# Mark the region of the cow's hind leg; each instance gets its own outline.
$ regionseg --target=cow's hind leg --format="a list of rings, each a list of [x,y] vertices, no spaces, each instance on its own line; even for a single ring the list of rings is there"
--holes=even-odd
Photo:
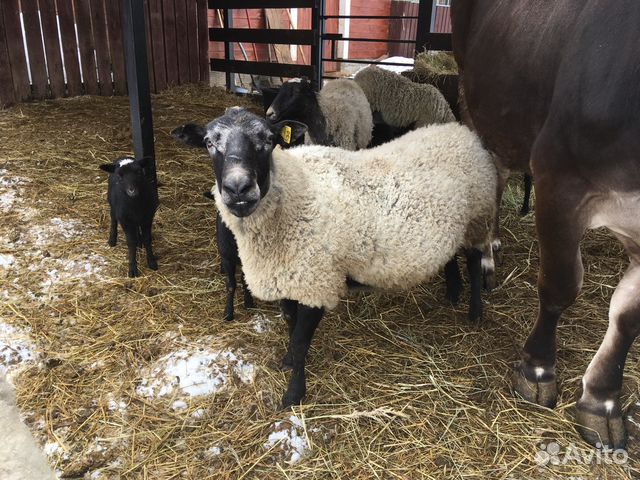
[[[562,192],[556,185],[563,185],[562,180],[550,175],[539,179],[539,194],[536,199],[536,224],[539,238],[540,262],[538,282],[539,309],[537,318],[523,349],[522,358],[513,377],[515,391],[526,400],[548,407],[555,406],[557,395],[555,370],[556,358],[556,327],[562,312],[574,302],[582,286],[583,268],[579,245],[585,230],[585,222],[578,209],[582,195],[575,190]]]
[[[603,341],[587,370],[583,378],[583,394],[576,404],[578,428],[583,438],[593,445],[607,446],[611,448],[624,448],[627,440],[619,397],[622,385],[625,360],[632,343],[640,332],[640,256],[640,246],[626,237],[619,236],[630,254],[631,264],[612,296],[609,313],[609,325]]]

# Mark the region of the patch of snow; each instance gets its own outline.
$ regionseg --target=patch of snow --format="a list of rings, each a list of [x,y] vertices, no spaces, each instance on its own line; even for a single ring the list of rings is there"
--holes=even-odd
[[[6,373],[26,363],[34,363],[36,359],[35,348],[28,335],[28,331],[19,329],[10,325],[0,322],[0,373]]]
[[[47,456],[53,456],[58,454],[62,452],[63,450],[59,443],[55,442],[47,442],[44,446],[43,450]]]
[[[210,458],[218,456],[222,453],[222,450],[220,446],[214,445],[205,451],[205,457],[209,457]]]
[[[413,58],[398,56],[393,56],[385,59],[381,61],[381,63],[376,65],[377,67],[400,74],[401,72],[413,69],[414,65],[414,60]],[[365,65],[352,75],[350,77],[352,78],[360,71],[372,65]],[[393,65],[388,65],[388,63],[399,63],[404,64],[407,66]]]
[[[255,315],[251,320],[251,324],[255,332],[260,334],[265,333],[271,330],[272,321],[267,317],[263,314],[260,313]]]
[[[173,402],[171,407],[174,411],[183,410],[187,409],[188,407],[187,403],[181,400],[177,400]]]
[[[109,411],[115,411],[122,412],[126,410],[127,408],[127,404],[122,400],[118,400],[118,401],[112,398],[111,397],[108,401],[107,407]]]
[[[200,408],[196,410],[191,414],[191,417],[196,418],[203,418],[206,414],[206,410],[202,408]]]
[[[0,268],[6,268],[14,264],[15,262],[15,258],[13,255],[9,254],[0,254]]]
[[[288,424],[282,421],[276,422],[273,426],[273,432],[269,434],[268,440],[264,444],[264,448],[268,449],[279,448],[285,458],[287,463],[291,464],[295,464],[308,455],[310,448],[304,432],[302,421],[295,415],[290,415]]]
[[[10,210],[15,202],[16,198],[16,193],[13,189],[0,193],[0,210],[6,213]]]
[[[176,393],[192,397],[206,395],[217,392],[225,388],[230,376],[234,375],[244,383],[253,383],[255,376],[255,367],[231,351],[211,351],[204,348],[198,349],[184,349],[173,352],[158,359],[151,368],[144,369],[141,373],[142,380],[136,391],[139,395],[149,398],[157,398]]]
[[[100,274],[106,265],[105,259],[97,255],[91,254],[80,259],[43,258],[40,263],[32,263],[29,267],[30,271],[44,270],[47,276],[40,284],[40,288],[46,294],[54,285],[72,280],[80,280],[81,285],[84,285],[84,280],[90,277],[96,277],[101,278]]]

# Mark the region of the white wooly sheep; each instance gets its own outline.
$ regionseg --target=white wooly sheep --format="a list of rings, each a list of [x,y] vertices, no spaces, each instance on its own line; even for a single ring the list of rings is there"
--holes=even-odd
[[[347,291],[347,277],[368,286],[386,289],[405,289],[426,281],[440,270],[460,248],[476,248],[491,256],[490,239],[495,210],[497,176],[495,166],[476,135],[467,128],[456,123],[418,129],[374,149],[349,152],[333,147],[304,146],[286,150],[277,148],[272,151],[269,188],[253,213],[242,217],[235,216],[224,202],[222,193],[215,186],[213,191],[220,214],[236,238],[247,282],[253,295],[267,301],[290,299],[310,307],[334,308]],[[492,257],[483,258],[483,269],[492,268]]]
[[[5,379],[4,375],[0,373],[0,436],[3,440],[0,444],[0,480],[50,480],[56,478],[48,463],[44,454],[37,444],[26,425],[21,421],[19,412],[15,404],[15,396],[12,388]]]
[[[308,130],[305,143],[340,147],[349,150],[365,149],[371,141],[373,126],[372,112],[365,94],[357,83],[352,80],[340,79],[330,81],[316,94],[307,78],[289,80],[281,86],[278,94],[265,114],[273,122],[284,120],[294,120],[307,124]]]
[[[448,103],[440,91],[432,85],[416,83],[403,76],[374,66],[370,66],[362,70],[355,75],[355,80],[363,90],[371,106],[372,111],[380,113],[385,123],[395,127],[407,127],[416,128],[436,123],[446,123],[456,121]]]

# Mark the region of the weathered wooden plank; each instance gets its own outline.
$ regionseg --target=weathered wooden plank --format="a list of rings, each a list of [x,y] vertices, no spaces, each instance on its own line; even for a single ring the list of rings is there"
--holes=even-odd
[[[199,83],[198,48],[198,31],[197,6],[195,0],[186,0],[186,18],[188,42],[189,60],[189,82],[194,83]]]
[[[60,29],[64,66],[66,72],[67,92],[70,97],[82,94],[82,86],[79,61],[78,56],[78,48],[75,33],[73,10],[73,1],[61,1],[57,4]]]
[[[66,92],[62,59],[60,48],[59,34],[56,17],[55,4],[49,1],[39,1],[42,32],[44,41],[50,88],[53,97],[58,98],[65,96]]]
[[[122,17],[120,7],[121,2],[118,0],[106,0],[105,4],[107,21],[107,27],[109,42],[111,65],[113,75],[114,91],[115,95],[125,95],[127,91],[125,64],[122,27]]]
[[[166,72],[166,63],[164,51],[164,38],[162,12],[162,0],[149,0],[149,14],[148,23],[150,27],[152,49],[147,53],[152,56],[154,69],[156,89],[160,91],[165,89],[167,85]]]
[[[97,64],[97,73],[100,95],[109,96],[113,95],[113,86],[111,74],[111,62],[108,43],[105,8],[103,0],[90,0],[92,26],[95,45],[95,52]]]
[[[186,13],[186,4],[185,0],[174,0],[174,5],[176,32],[176,52],[178,65],[179,83],[182,84],[190,82],[189,63],[189,50]]]
[[[200,82],[209,83],[210,79],[209,46],[208,13],[208,9],[207,0],[197,0],[198,22],[198,48],[199,76]]]
[[[210,59],[211,69],[215,71],[219,71],[235,73],[241,73],[255,75],[260,75],[288,77],[300,77],[305,76],[312,78],[315,73],[315,68],[310,65],[264,62],[254,62],[231,60]]]
[[[91,28],[91,21],[90,0],[76,0],[75,11],[76,9],[76,20],[80,54],[80,58],[83,81],[85,89],[85,93],[95,95],[99,94],[98,82],[94,52],[95,46]]]
[[[30,85],[20,23],[20,13],[18,0],[1,0],[0,6],[3,10],[4,23],[7,47],[12,73],[13,84],[16,101],[20,101],[29,99],[31,95],[31,87]]]
[[[28,60],[31,72],[32,94],[32,98],[39,99],[45,98],[49,95],[48,80],[45,62],[45,56],[42,41],[42,36],[38,14],[38,4],[37,0],[21,0],[21,4],[24,26],[24,31],[28,54]]]
[[[13,104],[16,100],[10,63],[8,50],[7,48],[6,33],[4,23],[4,17],[2,9],[0,7],[0,108]]]
[[[175,12],[174,4],[173,0],[163,0],[163,19],[164,35],[166,62],[167,84],[170,86],[179,84],[179,71],[176,46],[176,35]]]

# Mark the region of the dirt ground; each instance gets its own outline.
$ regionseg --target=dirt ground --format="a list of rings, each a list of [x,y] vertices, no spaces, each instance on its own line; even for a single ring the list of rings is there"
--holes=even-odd
[[[235,103],[258,108],[260,104],[205,87],[181,87],[153,97],[161,205],[156,218],[154,241],[160,269],[153,273],[141,262],[141,278],[126,278],[126,245],[108,248],[108,207],[106,201],[106,177],[97,166],[131,151],[127,98],[86,97],[20,105],[0,113],[0,368],[6,369],[16,386],[21,413],[62,478],[321,479],[613,479],[640,478],[639,351],[633,348],[627,362],[623,396],[631,436],[628,454],[597,453],[581,441],[573,426],[574,404],[582,375],[606,330],[608,302],[627,261],[620,245],[605,231],[590,232],[583,244],[586,282],[577,303],[567,311],[559,328],[558,370],[560,399],[553,411],[515,399],[511,392],[509,375],[536,314],[537,246],[534,233],[534,212],[523,218],[517,214],[522,197],[521,176],[512,179],[503,204],[502,237],[505,261],[498,271],[499,287],[485,297],[485,318],[479,325],[466,322],[466,298],[455,308],[445,303],[442,277],[405,293],[354,294],[324,318],[313,341],[308,364],[308,395],[303,405],[286,411],[278,409],[289,375],[274,368],[284,351],[286,328],[275,305],[259,302],[255,310],[245,311],[237,294],[235,322],[222,322],[225,292],[214,239],[215,205],[200,194],[214,183],[211,168],[202,152],[175,144],[169,130],[187,121],[207,122]]]

